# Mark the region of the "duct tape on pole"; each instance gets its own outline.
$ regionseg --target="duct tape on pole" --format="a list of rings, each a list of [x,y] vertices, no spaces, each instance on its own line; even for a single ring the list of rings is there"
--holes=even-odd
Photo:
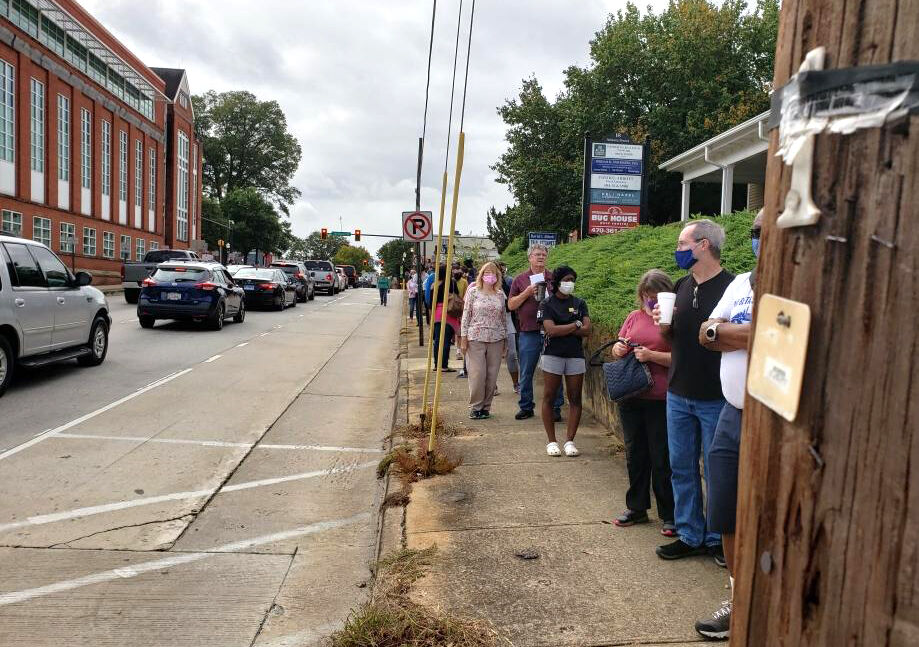
[[[433,241],[433,223],[432,212],[428,211],[409,211],[402,214],[403,222],[403,240],[411,242]]]

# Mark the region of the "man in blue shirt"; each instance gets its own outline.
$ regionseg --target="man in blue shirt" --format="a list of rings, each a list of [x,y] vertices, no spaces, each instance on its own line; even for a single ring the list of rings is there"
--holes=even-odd
[[[433,271],[430,271],[423,283],[423,289],[427,323],[430,324],[430,316],[432,304],[432,294],[435,275]]]

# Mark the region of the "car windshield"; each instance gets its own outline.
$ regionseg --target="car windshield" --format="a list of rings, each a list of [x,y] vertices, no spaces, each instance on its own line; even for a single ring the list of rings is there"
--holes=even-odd
[[[296,274],[299,270],[298,266],[292,265],[275,265],[271,266],[283,271],[287,274],[292,274],[290,275]]]
[[[159,263],[177,258],[188,258],[188,253],[178,250],[160,250],[148,252],[145,258],[145,262],[150,263]]]
[[[172,267],[170,268],[158,268],[152,278],[158,282],[200,282],[208,279],[208,271],[201,268]]]
[[[242,268],[234,276],[235,279],[248,279],[271,280],[276,278],[275,271],[268,269]]]
[[[332,269],[331,263],[327,261],[305,261],[304,263],[306,267],[310,270],[322,270],[327,271]]]

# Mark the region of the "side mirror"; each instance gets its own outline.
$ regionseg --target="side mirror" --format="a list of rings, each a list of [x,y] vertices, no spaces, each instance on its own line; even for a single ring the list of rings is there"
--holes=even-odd
[[[75,277],[75,283],[77,287],[81,287],[86,286],[91,284],[93,278],[91,274],[85,271],[81,271],[76,273]]]

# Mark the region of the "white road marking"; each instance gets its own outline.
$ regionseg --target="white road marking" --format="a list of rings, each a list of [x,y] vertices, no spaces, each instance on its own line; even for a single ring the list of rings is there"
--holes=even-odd
[[[248,342],[242,342],[235,347],[240,348],[247,346],[250,343]]]
[[[220,353],[209,358],[202,363],[211,363],[222,357]]]
[[[206,552],[184,553],[173,554],[168,557],[91,574],[30,589],[0,594],[0,606],[25,602],[37,598],[73,590],[87,586],[123,579],[132,578],[146,573],[206,559],[220,553],[234,553],[255,547],[296,538],[363,522],[370,520],[370,513],[362,513],[351,517],[315,523],[290,530],[217,546]]]
[[[199,498],[209,496],[217,491],[217,487],[199,490],[179,492],[91,506],[30,517],[23,521],[0,524],[0,533],[21,528],[47,524],[70,519],[80,518],[165,502]],[[231,492],[250,489],[275,484],[331,475],[376,466],[377,462],[373,461],[345,467],[337,467],[280,477],[256,480],[223,487],[220,492]]]
[[[57,435],[56,438],[71,439],[88,439],[115,441],[122,441],[140,443],[152,443],[190,445],[196,445],[210,447],[252,448],[252,443],[224,441],[137,437],[63,433]],[[382,449],[298,444],[258,444],[253,449],[270,449],[307,450],[333,452],[384,453]]]
[[[304,314],[300,314],[299,317],[299,318],[303,318],[305,316]]]
[[[192,371],[192,367],[172,374],[153,382],[122,398],[62,425],[47,431],[27,441],[0,454],[0,460],[5,459],[84,422],[125,403],[151,390],[163,385]]]
[[[263,333],[262,333],[258,336],[262,337],[266,336],[270,334],[270,332],[265,332]]]

